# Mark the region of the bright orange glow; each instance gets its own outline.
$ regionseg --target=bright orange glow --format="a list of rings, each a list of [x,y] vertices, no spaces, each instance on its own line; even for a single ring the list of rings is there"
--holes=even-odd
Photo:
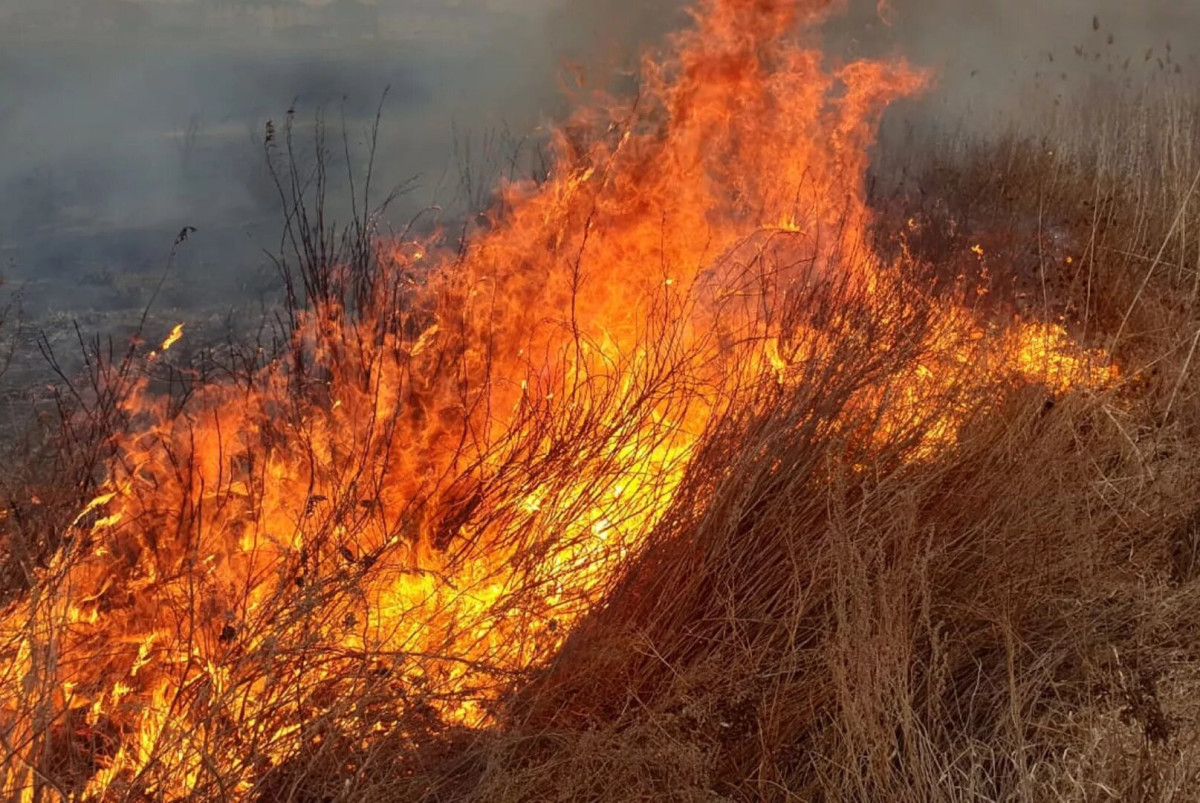
[[[161,344],[161,350],[165,352],[169,349],[182,338],[184,325],[183,322],[175,325],[171,331]]]
[[[803,44],[830,4],[821,0],[706,0],[663,58],[647,62],[637,100],[607,100],[581,110],[553,138],[554,171],[546,182],[505,184],[489,220],[461,251],[431,242],[379,243],[384,279],[354,312],[329,302],[302,313],[293,344],[305,363],[267,365],[249,383],[200,386],[181,412],[142,385],[123,404],[136,426],[121,437],[101,494],[85,507],[29,594],[0,612],[5,684],[0,690],[1,732],[20,758],[0,773],[0,790],[12,797],[28,796],[47,745],[37,731],[51,721],[77,793],[98,798],[246,796],[265,774],[335,733],[404,737],[413,718],[483,727],[506,690],[553,655],[667,511],[707,427],[748,389],[799,385],[858,313],[883,317],[907,307],[894,271],[869,252],[863,182],[877,119],[889,101],[921,90],[926,76],[905,64],[858,61],[827,71],[820,50]],[[938,316],[906,369],[862,393],[857,405],[884,410],[871,437],[883,440],[923,416],[930,419],[909,459],[929,459],[955,443],[963,409],[946,399],[983,398],[1005,383],[1038,382],[1053,391],[1102,386],[1115,377],[1103,354],[1083,352],[1056,326],[986,327],[955,302],[938,302]],[[865,309],[792,312],[809,287],[839,282]],[[36,694],[45,700],[37,720],[23,715]],[[161,345],[165,351],[183,335],[180,324]]]

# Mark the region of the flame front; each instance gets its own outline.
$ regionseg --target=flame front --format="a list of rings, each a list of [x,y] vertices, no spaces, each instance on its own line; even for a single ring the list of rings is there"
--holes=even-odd
[[[300,316],[291,360],[264,366],[247,383],[208,383],[179,411],[141,386],[124,401],[130,421],[99,497],[84,510],[29,593],[2,611],[4,793],[26,798],[48,772],[59,792],[97,798],[127,795],[237,797],[259,792],[273,769],[327,742],[416,738],[415,721],[483,727],[505,691],[554,653],[580,616],[599,600],[668,508],[711,421],[765,386],[784,393],[864,316],[887,323],[916,307],[916,292],[869,251],[863,181],[877,117],[890,100],[920,90],[926,77],[906,65],[858,61],[827,73],[819,50],[802,44],[830,6],[816,0],[707,0],[661,59],[646,62],[637,99],[606,99],[581,110],[554,135],[554,171],[546,182],[504,185],[489,221],[460,253],[431,242],[380,243],[381,277],[352,309],[327,300]],[[1111,380],[1104,356],[1078,350],[1063,330],[1039,324],[996,332],[955,302],[920,300],[936,309],[934,324],[912,335],[914,359],[856,401],[882,411],[875,438],[928,417],[909,459],[923,460],[952,445],[963,417],[1000,384],[1031,380],[1058,392]],[[854,308],[811,309],[805,299],[853,299]]]

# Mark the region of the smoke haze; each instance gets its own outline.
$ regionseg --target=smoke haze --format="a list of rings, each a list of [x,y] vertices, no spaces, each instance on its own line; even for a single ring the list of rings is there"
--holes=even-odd
[[[392,88],[383,114],[380,185],[418,177],[417,187],[396,210],[399,218],[433,202],[453,207],[461,162],[482,159],[484,132],[507,129],[517,139],[564,110],[558,79],[563,63],[575,64],[591,85],[606,84],[610,72],[631,71],[639,51],[686,18],[679,0],[234,0],[0,0],[0,271],[23,282],[36,306],[69,311],[137,305],[144,287],[122,287],[122,276],[140,276],[160,265],[176,232],[186,224],[199,230],[174,296],[166,300],[181,307],[261,290],[253,270],[279,230],[277,200],[263,168],[261,131],[267,118],[279,121],[294,101],[301,121],[323,106],[336,129],[344,112],[355,144],[360,144],[385,87]],[[1067,94],[1097,76],[1130,83],[1161,75],[1200,75],[1190,35],[1200,31],[1200,4],[1160,0],[892,0],[884,10],[873,0],[856,0],[828,28],[832,56],[899,54],[936,70],[939,83],[920,113],[935,119],[1020,117],[1031,93],[1047,97]]]

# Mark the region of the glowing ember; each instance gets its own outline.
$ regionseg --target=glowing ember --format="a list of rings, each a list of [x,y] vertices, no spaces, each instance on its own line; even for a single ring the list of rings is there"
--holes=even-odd
[[[172,346],[182,338],[184,325],[182,322],[173,327],[171,331],[161,344],[161,351],[168,351]]]
[[[4,742],[16,752],[0,779],[5,794],[27,797],[46,761],[56,762],[83,796],[245,796],[274,767],[334,736],[409,738],[417,720],[480,726],[506,689],[554,653],[579,617],[597,602],[667,509],[707,426],[746,391],[768,383],[785,393],[863,311],[882,320],[907,310],[906,289],[864,246],[869,221],[861,188],[876,119],[888,101],[920,89],[925,77],[906,65],[859,61],[825,73],[821,54],[794,38],[821,20],[828,3],[811,0],[708,0],[664,60],[646,63],[639,99],[583,110],[555,136],[555,171],[546,183],[506,185],[489,224],[461,255],[428,243],[381,243],[382,277],[353,311],[325,302],[302,314],[293,344],[305,366],[269,364],[249,384],[200,386],[180,413],[141,386],[124,403],[138,427],[122,437],[101,495],[85,508],[29,594],[0,616],[7,683],[0,692]],[[939,302],[935,323],[917,344],[909,370],[863,392],[859,404],[883,409],[875,438],[930,417],[910,458],[927,459],[954,442],[962,410],[1006,382],[1037,381],[1056,391],[1112,379],[1102,355],[1082,354],[1061,329],[1039,325],[992,333],[955,304]],[[802,309],[823,285],[836,285],[859,309]],[[180,324],[161,345],[167,350],[183,334]]]

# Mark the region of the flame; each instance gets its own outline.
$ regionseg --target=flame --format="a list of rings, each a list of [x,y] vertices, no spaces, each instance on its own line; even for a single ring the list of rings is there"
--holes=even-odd
[[[0,611],[6,683],[0,691],[1,733],[17,758],[0,770],[3,793],[27,798],[55,748],[69,766],[60,785],[83,798],[248,796],[269,772],[336,734],[413,738],[413,720],[485,726],[506,690],[553,655],[578,619],[595,605],[668,508],[711,421],[764,381],[780,392],[802,381],[838,338],[853,337],[852,310],[817,310],[823,324],[788,314],[808,287],[836,283],[879,319],[908,310],[907,289],[869,252],[863,182],[876,120],[890,100],[920,91],[927,77],[906,64],[857,61],[826,71],[819,51],[802,43],[829,8],[819,0],[706,0],[660,60],[647,60],[637,99],[606,99],[580,111],[554,135],[555,172],[543,182],[501,186],[492,216],[462,252],[432,242],[379,243],[382,279],[354,310],[327,299],[300,315],[293,346],[302,364],[267,364],[248,383],[199,386],[181,412],[140,384],[122,403],[137,426],[121,436],[102,493],[85,507],[31,593]],[[930,418],[909,458],[924,460],[952,445],[965,412],[961,389],[1032,380],[1056,391],[1107,384],[1115,377],[1103,354],[1082,352],[1061,327],[1034,325],[994,332],[954,302],[939,302],[937,317],[908,368],[854,401],[884,411],[872,437],[885,439],[918,417]],[[182,336],[182,323],[161,344],[165,351]]]
[[[177,342],[182,338],[183,334],[184,324],[180,323],[175,325],[169,334],[163,341],[160,348],[164,352],[168,350]]]

